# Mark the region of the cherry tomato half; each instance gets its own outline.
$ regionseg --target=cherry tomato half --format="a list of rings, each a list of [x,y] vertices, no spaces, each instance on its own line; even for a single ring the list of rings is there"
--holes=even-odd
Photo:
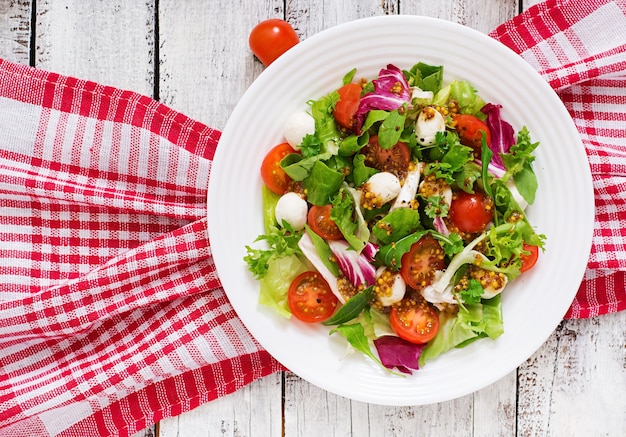
[[[538,259],[539,254],[539,250],[538,246],[531,245],[524,243],[523,246],[523,250],[529,252],[529,254],[521,254],[520,259],[521,257],[522,264],[520,270],[522,273],[532,268],[536,263]]]
[[[411,288],[419,290],[432,283],[435,270],[441,270],[445,267],[444,256],[444,252],[439,243],[430,234],[426,234],[411,246],[410,250],[402,256],[400,274],[403,279]]]
[[[361,151],[365,156],[365,164],[381,171],[385,171],[400,175],[407,171],[411,156],[410,148],[404,143],[400,142],[388,149],[381,148],[377,136],[371,136],[368,143]]]
[[[356,84],[348,84],[339,88],[338,91],[340,98],[338,102],[337,102],[333,111],[333,115],[339,125],[346,129],[352,129],[354,125],[354,116],[359,106],[360,100],[360,96],[362,89],[360,85]]]
[[[328,204],[328,205],[319,206],[313,205],[309,210],[307,220],[309,227],[319,236],[327,240],[338,240],[343,238],[343,235],[335,222],[331,218],[332,205]]]
[[[273,62],[280,56],[299,42],[299,38],[292,26],[286,21],[279,19],[269,19],[261,22],[254,27],[249,36],[249,44],[250,48],[254,54],[265,66],[269,66]]]
[[[482,148],[482,132],[484,132],[486,136],[486,144],[489,145],[491,140],[491,135],[488,126],[483,121],[472,115],[468,114],[462,114],[454,117],[455,127],[458,134],[461,144],[470,147],[474,150],[474,157],[480,157]]]
[[[275,193],[281,195],[288,191],[289,186],[292,180],[284,171],[280,166],[280,161],[287,155],[293,153],[298,153],[287,143],[282,143],[271,149],[265,157],[261,166],[261,176],[266,186]]]
[[[435,308],[419,295],[406,298],[392,306],[390,314],[390,323],[392,328],[400,338],[415,344],[421,344],[426,343],[435,337],[439,329],[439,318]]]
[[[334,312],[337,306],[338,300],[331,290],[327,282],[316,272],[308,271],[297,276],[291,284],[288,293],[288,305],[293,315],[300,320],[306,322],[321,322],[329,318]]]
[[[453,196],[448,215],[453,224],[462,232],[472,233],[479,232],[485,229],[486,225],[493,220],[494,213],[493,208],[493,201],[483,193],[477,190],[474,194],[463,191],[458,191]]]

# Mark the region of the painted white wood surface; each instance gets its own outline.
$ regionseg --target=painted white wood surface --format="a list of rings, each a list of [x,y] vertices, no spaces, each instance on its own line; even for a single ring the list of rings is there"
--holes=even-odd
[[[164,0],[128,1],[40,0],[35,3],[25,0],[0,0],[0,57],[150,95],[204,123],[221,129],[241,96],[263,68],[247,49],[247,35],[252,26],[264,18],[277,17],[289,19],[302,39],[340,23],[367,16],[387,14],[419,14],[452,20],[486,32],[515,15],[519,9],[517,0],[431,0],[427,1],[355,0]],[[236,392],[137,433],[135,437],[212,436],[449,436],[617,436],[626,435],[626,312],[589,319],[564,321],[537,352],[515,371],[491,386],[459,399],[430,406],[394,408],[355,402],[328,393],[289,373],[271,375]],[[526,7],[538,1],[526,1]]]

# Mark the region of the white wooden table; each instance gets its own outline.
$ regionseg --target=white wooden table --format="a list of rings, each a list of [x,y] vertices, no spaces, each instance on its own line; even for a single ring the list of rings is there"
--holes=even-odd
[[[0,58],[136,91],[152,97],[215,128],[221,129],[240,97],[264,67],[252,57],[247,45],[248,32],[258,22],[271,16],[290,20],[302,39],[337,24],[359,18],[387,14],[413,14],[439,17],[464,24],[486,33],[538,0],[379,0],[101,0],[0,0]],[[515,436],[626,436],[626,312],[589,319],[563,321],[544,345],[518,369],[491,386],[457,400],[421,407],[386,407],[356,402],[327,393],[289,373],[275,374],[255,382],[233,394],[139,432],[135,437],[254,436]]]

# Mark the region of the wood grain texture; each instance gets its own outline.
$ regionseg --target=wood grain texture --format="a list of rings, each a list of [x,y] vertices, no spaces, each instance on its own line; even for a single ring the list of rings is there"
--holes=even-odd
[[[137,2],[124,2],[120,0],[101,2],[88,2],[81,0],[43,0],[36,2],[37,14],[35,45],[36,49],[35,66],[62,74],[74,76],[121,88],[135,91],[152,97],[154,88],[155,1]]]
[[[27,0],[0,0],[0,57],[12,62],[24,64],[29,64],[31,41],[30,37],[31,29],[31,2]]]

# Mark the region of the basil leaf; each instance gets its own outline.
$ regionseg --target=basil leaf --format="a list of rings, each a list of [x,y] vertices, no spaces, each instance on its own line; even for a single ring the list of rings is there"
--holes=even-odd
[[[374,290],[372,285],[351,298],[342,306],[339,309],[332,317],[323,322],[324,325],[337,325],[345,323],[357,317],[374,297]]]

